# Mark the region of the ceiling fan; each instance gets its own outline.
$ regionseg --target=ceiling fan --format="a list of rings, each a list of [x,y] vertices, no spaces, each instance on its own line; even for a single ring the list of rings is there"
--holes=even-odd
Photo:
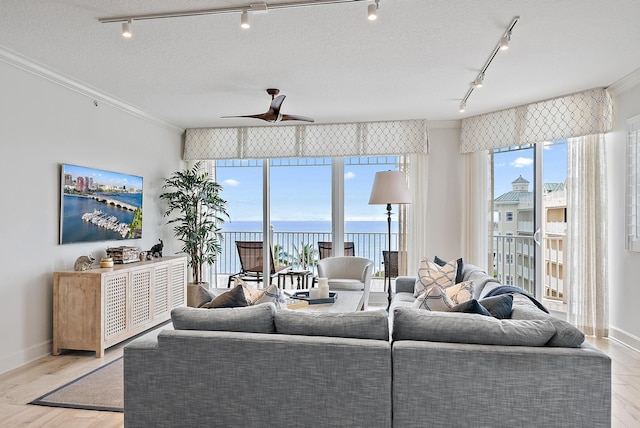
[[[308,117],[297,115],[282,114],[280,111],[281,106],[285,98],[285,95],[278,95],[280,89],[270,88],[265,91],[271,96],[272,100],[268,111],[264,113],[251,115],[231,116],[224,116],[221,118],[254,118],[273,123],[283,121],[295,120],[309,122],[314,122],[314,119]]]

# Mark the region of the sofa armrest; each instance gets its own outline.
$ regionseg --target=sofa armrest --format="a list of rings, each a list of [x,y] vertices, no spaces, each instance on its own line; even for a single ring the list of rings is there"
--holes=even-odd
[[[416,277],[414,276],[397,276],[395,283],[395,293],[402,292],[407,292],[413,294],[415,285]]]
[[[568,426],[609,427],[611,422],[611,359],[588,343],[578,348],[562,348],[482,345],[420,341],[395,341],[392,347],[393,381],[393,426],[410,426],[417,420],[429,421],[431,426],[451,426],[451,409],[463,404],[464,410],[455,414],[455,426]]]

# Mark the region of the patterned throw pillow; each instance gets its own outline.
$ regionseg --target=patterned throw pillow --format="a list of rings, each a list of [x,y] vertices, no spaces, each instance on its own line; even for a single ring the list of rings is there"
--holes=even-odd
[[[270,302],[274,303],[277,309],[280,309],[286,307],[286,299],[282,291],[276,285],[272,284],[267,287],[268,288],[258,290],[258,293],[252,294],[251,299],[254,305],[262,303]]]
[[[472,299],[473,295],[473,283],[470,281],[465,281],[453,285],[444,289],[447,295],[455,304],[459,304],[463,303]]]
[[[447,295],[444,288],[434,284],[420,294],[413,304],[413,308],[424,309],[434,311],[450,311],[455,305]]]
[[[248,305],[255,305],[261,303],[271,302],[275,304],[276,308],[279,309],[286,306],[286,299],[282,291],[277,286],[273,284],[263,289],[258,289],[239,278],[235,277],[234,280],[236,286],[241,286],[244,292]]]
[[[418,270],[418,277],[415,283],[414,292],[414,297],[418,297],[422,293],[433,285],[439,286],[445,289],[455,284],[455,278],[457,270],[457,260],[452,260],[441,267],[427,259],[423,259]]]

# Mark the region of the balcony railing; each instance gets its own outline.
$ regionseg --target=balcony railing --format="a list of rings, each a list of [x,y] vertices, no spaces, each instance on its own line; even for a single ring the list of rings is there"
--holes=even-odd
[[[533,238],[526,236],[498,235],[493,237],[494,265],[494,276],[499,279],[501,283],[520,287],[530,293],[535,295],[535,244]],[[545,257],[544,264],[545,268],[544,277],[544,297],[556,300],[565,300],[566,296],[564,292],[561,266],[563,262],[563,243],[564,237],[545,236],[543,241],[545,246],[543,253]]]
[[[331,232],[299,232],[271,231],[271,240],[275,265],[288,265],[302,268],[304,263],[309,270],[314,271],[318,258],[318,242],[332,242]],[[345,233],[344,242],[354,242],[355,255],[372,259],[374,266],[373,276],[384,277],[383,251],[388,250],[388,233],[360,232],[358,233]],[[222,233],[223,239],[223,250],[213,268],[212,280],[219,275],[231,275],[240,271],[240,263],[236,248],[235,241],[264,241],[262,232],[229,231]],[[391,248],[395,251],[398,247],[398,233],[391,233]]]

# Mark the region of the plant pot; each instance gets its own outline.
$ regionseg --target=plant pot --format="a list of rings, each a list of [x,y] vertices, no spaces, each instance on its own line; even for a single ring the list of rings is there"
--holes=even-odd
[[[197,283],[191,282],[187,284],[187,306],[192,307],[199,307],[208,302],[211,301],[212,297],[208,290],[209,290],[209,282],[199,282]]]

